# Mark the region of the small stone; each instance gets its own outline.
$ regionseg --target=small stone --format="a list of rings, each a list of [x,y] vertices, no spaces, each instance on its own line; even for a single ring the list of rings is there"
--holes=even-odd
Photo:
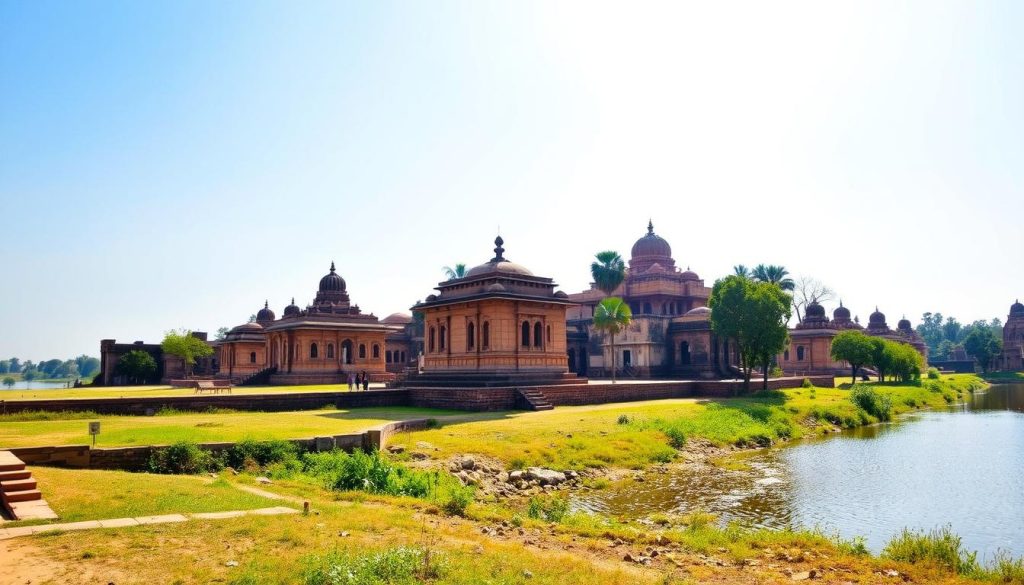
[[[347,537],[351,534],[347,531],[342,531],[338,533],[339,538],[340,537]]]
[[[236,567],[240,564],[237,561],[233,560],[229,560],[224,564],[228,567]]]
[[[386,448],[391,454],[400,454],[406,451],[406,447],[401,444],[395,444],[397,445],[392,445]]]
[[[523,572],[523,576],[524,578],[529,579],[533,577],[533,573],[532,572],[528,570],[524,570]]]
[[[462,469],[467,470],[473,470],[475,467],[475,461],[471,458],[464,458],[461,462]]]
[[[272,484],[272,481],[268,478],[264,476],[260,476],[260,477],[255,478],[255,481],[261,484],[266,485]]]

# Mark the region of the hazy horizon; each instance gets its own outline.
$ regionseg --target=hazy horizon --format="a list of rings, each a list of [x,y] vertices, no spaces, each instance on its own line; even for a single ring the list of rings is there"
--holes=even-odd
[[[877,304],[893,326],[904,314],[917,326],[924,311],[940,312],[962,321],[1005,319],[1011,303],[1024,296],[1024,141],[1024,39],[1018,33],[1024,6],[1014,2],[814,3],[716,5],[642,2],[628,5],[576,2],[303,3],[181,2],[0,3],[0,189],[6,228],[0,231],[6,278],[0,290],[0,358],[40,359],[99,353],[99,339],[157,342],[172,328],[214,331],[243,323],[267,301],[279,316],[292,297],[303,307],[334,260],[354,303],[380,317],[407,310],[443,279],[442,266],[488,261],[499,228],[508,257],[574,293],[588,287],[592,254],[612,248],[625,258],[652,218],[656,232],[670,242],[678,267],[694,269],[709,286],[737,265],[776,264],[827,283],[863,323]]]

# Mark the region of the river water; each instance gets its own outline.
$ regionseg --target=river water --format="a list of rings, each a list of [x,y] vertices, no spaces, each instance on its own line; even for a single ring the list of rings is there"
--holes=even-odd
[[[13,391],[20,390],[35,390],[58,389],[66,388],[67,384],[64,382],[52,382],[34,381],[28,382],[21,380],[19,380],[9,389]],[[0,391],[8,390],[7,386],[0,385]],[[2,379],[3,375],[0,375],[0,379]]]
[[[1024,384],[998,385],[972,396],[968,403],[949,410],[924,412],[901,418],[899,422],[850,430],[828,438],[796,442],[783,448],[760,450],[736,458],[750,469],[731,470],[701,465],[699,469],[675,469],[665,474],[647,474],[643,483],[585,493],[573,500],[576,508],[636,519],[656,512],[685,513],[701,510],[717,514],[722,521],[736,520],[755,527],[815,527],[850,538],[862,535],[870,549],[877,552],[904,527],[929,530],[947,524],[963,538],[964,546],[988,560],[999,549],[1017,556],[1024,556]]]

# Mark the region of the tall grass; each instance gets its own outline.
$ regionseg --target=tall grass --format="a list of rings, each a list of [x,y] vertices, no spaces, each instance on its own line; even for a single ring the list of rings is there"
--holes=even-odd
[[[892,417],[892,401],[890,396],[879,393],[873,387],[860,384],[852,386],[850,394],[851,401],[859,408],[880,421],[889,421]]]
[[[401,546],[374,552],[357,555],[335,551],[320,555],[312,555],[305,558],[302,578],[305,585],[412,585],[436,580],[444,576],[448,569],[448,563],[445,555],[427,548]]]
[[[920,563],[929,563],[961,575],[970,576],[980,575],[981,568],[977,561],[977,554],[963,549],[960,537],[951,531],[948,525],[926,533],[922,531],[912,531],[905,528],[886,545],[882,552],[882,557],[913,564]]]

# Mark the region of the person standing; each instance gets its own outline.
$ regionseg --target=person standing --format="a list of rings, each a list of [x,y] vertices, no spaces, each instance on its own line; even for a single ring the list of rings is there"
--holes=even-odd
[[[364,370],[363,374],[363,390],[368,392],[368,388],[369,382],[368,376]]]
[[[350,391],[352,391],[354,386],[355,380],[355,374],[351,372],[348,375],[348,387]]]

